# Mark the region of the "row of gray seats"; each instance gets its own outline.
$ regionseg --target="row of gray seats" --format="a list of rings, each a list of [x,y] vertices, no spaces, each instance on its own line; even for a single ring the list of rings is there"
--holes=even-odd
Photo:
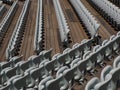
[[[117,36],[114,35],[110,37],[110,40],[107,40],[103,41],[102,46],[98,45],[94,47],[92,51],[90,51],[86,52],[83,56],[83,59],[78,58],[72,61],[72,62],[69,67],[67,66],[63,66],[59,69],[58,69],[56,74],[56,78],[51,77],[50,70],[47,71],[47,65],[48,67],[47,63],[48,64],[46,61],[46,67],[45,67],[46,69],[44,73],[45,78],[40,82],[38,86],[38,90],[54,90],[52,89],[61,90],[66,90],[70,89],[73,85],[74,82],[76,81],[80,83],[81,85],[85,79],[86,72],[87,72],[92,75],[94,75],[96,65],[98,65],[102,67],[104,66],[104,60],[106,60],[106,58],[110,60],[111,60],[111,55],[112,57],[113,53],[118,53],[118,52],[120,49],[120,40],[119,42],[120,38],[120,31],[117,35]],[[37,74],[37,70],[32,70],[31,73],[35,71],[36,71]],[[102,89],[105,90],[107,89]],[[45,73],[46,71],[46,75]],[[36,80],[35,78],[34,80]]]
[[[4,16],[3,15],[7,9],[6,9],[5,5],[2,5],[0,8],[0,17]]]
[[[98,1],[94,0],[89,0],[89,2],[93,3],[92,6],[98,10],[96,11],[99,11],[104,18],[117,30],[119,30],[120,28],[120,20],[117,18],[120,18],[120,12],[119,14],[120,10],[116,5],[115,5],[109,1],[107,0],[98,0],[100,1],[96,0]]]
[[[18,20],[15,29],[14,27],[14,31],[9,42],[8,46],[6,50],[6,59],[9,59],[16,55],[19,49],[19,48],[23,35],[25,25],[28,13],[30,4],[30,0],[26,0],[21,13]]]
[[[90,39],[92,40],[84,40],[80,43],[82,44],[75,44],[72,49],[68,48],[69,49],[64,50],[63,54],[58,54],[53,56],[52,61],[53,62],[49,62],[50,65],[54,67],[54,64],[56,68],[59,68],[54,70],[58,70],[59,69],[61,65],[66,64],[66,65],[70,64],[73,60],[74,59],[79,57],[80,59],[80,56],[82,60],[82,56],[86,51],[90,50],[90,49],[92,45],[92,41],[94,40]],[[43,58],[40,59],[41,55],[43,56],[43,54],[40,54],[39,57],[33,56],[30,57],[31,59],[36,61],[36,64],[42,62],[48,61],[50,60],[46,60]],[[44,54],[44,58],[45,56],[46,58],[50,56],[50,52],[53,50],[51,49],[46,52],[49,52],[49,55],[48,53]],[[57,59],[58,62],[56,62]],[[41,53],[43,53],[42,51]]]
[[[98,24],[98,23],[95,19],[93,15],[89,12],[80,0],[69,0],[70,2],[73,6],[79,17],[82,21],[87,29],[89,33],[92,38],[96,35],[100,26],[100,24]]]
[[[12,58],[8,61],[0,62],[0,74],[2,70],[8,67],[14,67],[16,63],[18,63],[20,60],[21,62],[22,56],[18,57],[19,56],[16,56]]]
[[[51,60],[49,56],[50,56],[52,49],[51,49],[47,51],[41,52],[42,53],[38,56],[32,56],[27,60],[29,61],[23,62],[25,61],[21,62],[18,62],[14,68],[6,68],[2,70],[1,79],[0,78],[1,84],[2,86],[7,83],[9,83],[6,81],[12,78],[12,80],[14,79],[23,80],[23,77],[24,77],[24,80],[27,80],[29,79],[27,78],[30,74],[29,80],[30,78],[31,84],[32,86],[29,87],[33,87],[35,84],[35,80],[33,83],[31,80],[36,79],[34,78],[38,79],[39,77],[40,81],[48,75],[50,74],[48,73],[52,73],[52,71],[56,72],[59,69],[65,64],[66,65],[70,64],[73,60],[70,58],[77,57],[75,58],[80,57],[80,52],[83,53],[84,53],[88,50],[90,50],[90,46],[91,46],[93,40],[92,39],[90,40],[84,40],[80,43],[82,44],[75,44],[71,50],[70,48],[68,52],[68,49],[64,50],[63,54],[54,55]],[[23,75],[24,73],[25,72],[29,73],[29,75],[25,76],[22,76],[18,78],[20,79],[16,78],[18,74],[19,75]],[[44,53],[44,58],[41,58],[40,60],[41,55],[43,55]],[[8,86],[3,87],[5,88],[9,86],[9,84],[8,84],[7,84]],[[27,89],[29,86],[26,85]],[[3,90],[5,89],[0,88]],[[14,87],[16,87],[15,85]],[[71,56],[73,57],[70,57]],[[25,78],[26,76],[26,79]],[[21,83],[22,85],[22,82]],[[11,84],[10,85],[11,87]]]
[[[53,0],[54,5],[55,9],[58,22],[59,27],[59,31],[60,37],[62,44],[67,46],[69,42],[69,37],[68,39],[69,31],[70,31],[69,28],[67,21],[61,7],[59,0]]]
[[[73,53],[73,55],[69,53],[68,52],[71,49],[68,49],[64,50],[63,54],[61,56],[60,54],[53,56],[52,61],[46,60],[44,60],[40,63],[34,65],[38,67],[31,67],[34,66],[31,61],[27,60],[29,61],[25,62],[19,66],[21,67],[23,71],[21,72],[20,72],[21,70],[18,72],[23,74],[24,70],[25,72],[27,68],[28,69],[27,72],[28,74],[27,75],[25,74],[24,76],[20,76],[19,78],[15,76],[15,78],[11,80],[15,81],[13,80],[17,81],[12,85],[18,89],[20,89],[22,87],[31,87],[33,88],[36,84],[37,83],[36,80],[41,79],[38,81],[41,81],[39,87],[39,89],[41,90],[40,88],[43,88],[40,86],[46,83],[44,83],[47,79],[48,80],[53,78],[50,76],[52,73],[52,71],[57,71],[58,73],[62,70],[60,69],[64,70],[64,66],[62,65],[66,64],[68,67],[68,64],[70,64],[69,67],[73,67],[78,61],[82,61],[82,60],[86,59],[90,52],[90,51],[85,54],[84,55],[82,59],[77,57],[80,57],[76,55],[80,55],[80,53],[76,53],[79,51],[79,47],[77,51]],[[80,66],[83,67],[84,65],[85,68],[84,70],[88,69],[87,70],[88,72],[93,73],[93,67],[92,69],[90,68],[95,66],[88,60],[85,60],[86,62],[87,63],[83,62],[82,64],[83,66]],[[100,59],[96,62],[101,65],[102,65],[101,59],[103,59],[100,55],[96,55],[94,52],[94,55],[90,55],[90,56],[94,56],[90,58],[94,58],[96,59],[95,60],[98,58]],[[87,48],[86,46],[88,45],[84,45],[84,48],[82,47],[84,50],[84,52],[88,51],[90,49],[88,49],[90,44],[89,43]],[[103,53],[103,51],[102,50],[105,50],[105,48],[104,48],[101,50],[100,48],[101,47],[97,46],[92,50],[95,51],[96,51],[96,49],[100,49],[101,53]],[[30,86],[26,85],[26,81],[28,80],[27,76],[31,76],[29,78],[29,82]],[[75,57],[78,59],[73,60],[72,61],[70,56]],[[71,51],[73,50],[74,51],[75,46],[79,44],[75,44],[71,50]],[[29,60],[35,60],[34,56],[33,56],[29,58],[31,59]],[[57,88],[61,88],[55,85],[54,86],[56,87],[52,87],[52,89]],[[54,82],[58,85],[60,80],[61,80],[62,76],[59,81],[59,79],[57,79],[58,83]],[[112,39],[116,37],[112,36],[110,40],[114,40],[116,39]],[[14,67],[16,68],[14,69],[11,69],[16,71],[16,69],[17,68],[19,67]],[[17,86],[14,84],[16,84],[18,83],[21,84]],[[23,85],[22,83],[23,79],[25,84]],[[106,41],[103,41],[105,42],[103,44],[102,43],[103,47]],[[67,52],[67,54],[65,56],[64,53],[65,53]],[[84,42],[86,42],[86,40],[81,41]],[[81,84],[81,81],[83,78],[82,76],[82,78],[80,81]],[[68,76],[70,74],[67,74],[67,78]],[[95,56],[99,56],[97,57],[96,58],[95,57]],[[75,69],[77,68],[73,69],[73,70],[77,70]],[[58,75],[60,74],[56,74],[56,76]],[[43,78],[45,78],[45,81],[44,80]],[[109,56],[108,53],[107,56]],[[72,73],[74,72],[72,71],[71,71]],[[3,87],[6,88],[6,87],[7,86]],[[109,51],[108,48],[107,50]],[[7,75],[7,70],[6,73]],[[38,62],[38,60],[36,61]],[[119,36],[119,33],[118,34]],[[98,62],[99,61],[101,62]],[[85,66],[86,64],[86,67]],[[65,68],[66,70],[66,67]],[[56,79],[55,80],[56,82]],[[38,84],[37,85],[38,87]],[[27,86],[24,86],[25,85]]]
[[[35,55],[31,57],[26,61],[22,61],[21,58],[22,57],[16,57],[12,58],[9,62],[5,62],[0,63],[1,67],[3,67],[3,68],[0,73],[0,89],[1,90],[1,88],[6,87],[8,85],[9,85],[10,82],[8,81],[14,80],[12,79],[19,77],[17,76],[22,76],[26,73],[24,72],[27,72],[39,66],[39,65],[42,61],[43,60],[50,60],[51,58],[51,53],[52,49],[46,51],[42,51],[40,54],[40,55],[37,56]],[[1,64],[3,63],[4,65]],[[9,89],[12,90],[14,89]],[[34,60],[33,58],[34,56]],[[9,63],[9,66],[8,64]]]
[[[3,19],[1,23],[0,24],[0,43],[1,43],[7,30],[8,30],[8,28],[12,20],[12,18],[13,18],[15,13],[16,13],[18,7],[18,3],[17,5],[18,1],[15,1],[11,7],[10,8],[6,15]],[[5,6],[1,7],[2,11],[1,9],[1,16],[2,14],[5,10]],[[3,8],[3,9],[2,10],[2,8]]]
[[[38,0],[37,14],[36,19],[36,26],[35,31],[34,44],[34,49],[38,54],[41,50],[42,52],[43,42],[43,2],[42,4],[43,1],[42,0]]]
[[[101,73],[100,78],[100,79],[97,77],[92,78],[87,84],[85,88],[85,90],[118,90],[116,89],[120,88],[120,82],[119,84],[120,80],[120,77],[119,79],[120,75],[120,56],[118,56],[114,61],[113,66],[109,65],[104,68]]]
[[[80,57],[81,57],[82,60],[82,56],[86,51],[90,50],[90,49],[92,45],[93,40],[92,39],[90,40],[84,40],[80,43],[82,44],[78,44],[78,43],[74,45],[72,49],[68,48],[69,49],[64,50],[63,54],[54,55],[52,59],[52,62],[49,62],[50,65],[54,67],[52,68],[55,68],[55,71],[59,69],[61,65],[67,64],[66,65],[70,64],[73,60],[74,59]],[[36,62],[36,65],[38,62],[38,64],[42,62],[48,61],[50,60],[45,60],[50,56],[52,49],[49,50],[45,52],[45,50],[44,53],[45,53],[44,56],[45,57],[47,58],[42,58],[41,59],[41,55],[43,56],[43,51],[42,53],[41,51],[42,54],[40,54],[40,55],[36,57],[37,56],[32,56],[29,58],[33,60],[32,61]],[[58,62],[56,62],[57,59]],[[4,72],[6,70],[5,68]],[[3,67],[2,65],[1,67]],[[27,68],[27,65],[26,66]],[[51,71],[51,68],[50,69]]]

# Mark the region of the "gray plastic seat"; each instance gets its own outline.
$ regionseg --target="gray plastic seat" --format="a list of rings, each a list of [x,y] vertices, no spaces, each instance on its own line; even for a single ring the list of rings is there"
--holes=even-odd
[[[34,81],[38,79],[42,79],[45,78],[50,75],[46,68],[44,66],[40,66],[42,67],[36,68],[30,71],[30,77],[31,75],[30,79],[31,77]]]
[[[94,72],[95,72],[95,66],[96,66],[96,62],[93,56],[93,53],[90,53],[90,55],[86,59],[83,59],[85,66],[87,72],[90,73],[91,75],[94,75]],[[89,53],[89,52],[88,52]]]
[[[58,60],[56,59],[52,60],[51,62],[54,67],[54,71],[57,71],[61,66]]]
[[[23,73],[28,69],[32,67],[35,67],[34,62],[33,64],[32,60],[27,60],[29,61],[22,61],[16,64],[17,68],[18,66],[19,68],[20,73]]]
[[[59,55],[62,55],[59,53],[55,54],[54,54],[52,58],[52,60],[57,59]]]
[[[12,90],[19,90],[24,88],[27,87],[27,81],[26,83],[27,79],[27,75],[29,74],[25,74],[25,75],[20,77],[13,80],[12,83],[13,83],[11,87]]]
[[[78,64],[79,60],[80,62],[81,60],[82,59],[78,58],[74,60],[73,60],[70,65],[72,69],[73,66],[74,68],[74,65]]]
[[[90,51],[86,51],[86,52],[83,56],[83,60],[89,58],[92,52]]]
[[[96,64],[102,67],[104,67],[104,49],[98,45],[93,48],[93,54],[92,56],[95,60],[96,58]]]
[[[85,90],[97,90],[93,88],[96,86],[95,85],[100,82],[98,78],[96,77],[93,78],[89,81],[85,87]]]
[[[62,74],[63,76],[63,72],[67,69],[69,68],[66,66],[64,66],[62,67],[57,71],[56,76],[56,77],[60,77],[58,76]]]
[[[57,60],[60,64],[60,66],[63,66],[65,64],[66,60],[65,61],[66,54],[60,54],[57,58]],[[69,56],[69,59],[67,59],[69,63],[71,62],[71,58]]]
[[[91,49],[89,45],[91,44],[88,44],[88,41],[90,40],[84,39],[81,41],[81,44],[84,44],[84,53],[86,53],[86,52],[91,50],[89,49]]]
[[[39,53],[43,55],[43,59],[49,59],[50,61],[51,57],[51,54],[53,50],[52,47],[51,49],[42,51],[43,52]]]
[[[103,49],[105,50],[105,57],[109,59],[110,61],[112,58],[112,51],[113,53],[112,48],[112,44],[111,46],[112,43],[110,41],[106,40],[104,40],[102,44]]]
[[[119,55],[119,49],[120,51],[119,47],[119,43],[117,41],[117,36],[113,35],[110,37],[110,42],[112,43],[112,47],[113,51],[114,52]]]
[[[72,72],[75,72],[76,68],[72,67],[72,68],[64,70],[64,72],[63,73],[66,80],[69,84],[69,88],[71,88],[73,86],[75,79],[74,81],[75,73]]]
[[[112,70],[112,66],[109,65],[107,66],[102,70],[100,78],[101,81],[105,81],[106,75],[110,73],[109,72]]]
[[[113,90],[116,90],[118,88],[119,88],[120,83],[119,85],[120,77],[119,79],[120,75],[120,68],[118,67],[119,68],[115,68],[110,71],[110,73],[112,76],[111,82]]]
[[[73,68],[74,68],[74,80],[76,80],[81,84],[83,84],[84,78],[85,80],[85,76],[86,72],[85,74],[86,70],[86,61],[79,61],[77,65],[75,64]]]
[[[54,78],[51,77],[53,76],[49,76],[44,79],[40,81],[38,88],[38,90],[47,90],[46,83]]]
[[[116,68],[120,66],[120,56],[119,56],[115,58],[113,65],[114,68]]]
[[[117,36],[116,35],[112,41],[113,41],[113,51],[117,54],[119,55],[120,49],[119,37]]]
[[[115,90],[112,88],[114,88],[112,83],[111,80],[112,76],[110,74],[106,76],[108,78],[104,81],[102,81],[95,85],[94,88],[96,90]]]
[[[80,58],[82,55],[80,51],[79,50],[79,44],[77,43],[73,45],[71,50],[70,51],[70,56],[73,56],[73,58]]]
[[[65,79],[63,75],[58,75],[60,76],[56,77],[56,79],[51,80],[46,83],[46,86],[48,90],[55,90],[53,89],[58,90],[67,90],[69,87],[67,80]]]
[[[16,56],[12,58],[10,60],[11,62],[12,60],[15,64],[21,61],[23,56],[18,56],[20,57]]]

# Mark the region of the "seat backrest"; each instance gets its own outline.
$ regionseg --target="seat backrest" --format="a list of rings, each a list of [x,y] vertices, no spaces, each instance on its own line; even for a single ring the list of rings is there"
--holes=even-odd
[[[57,71],[56,76],[57,78],[61,73],[63,76],[63,72],[67,69],[69,68],[67,66],[63,66]]]
[[[69,86],[67,81],[64,77],[63,75],[58,76],[60,77],[56,77],[56,79],[48,81],[46,84],[47,89],[50,90],[67,90]]]
[[[119,67],[112,69],[110,72],[110,73],[112,76],[112,80],[111,80],[113,83],[115,88],[116,87],[118,86],[117,83],[119,84],[118,80],[119,81],[120,80],[119,76],[120,78],[120,67]]]
[[[12,61],[8,61],[10,62],[6,62],[2,64],[1,65],[2,69],[6,68],[7,67],[11,67]]]
[[[94,86],[94,90],[116,90],[114,89],[113,89],[113,85],[111,81],[111,77],[113,77],[109,74],[108,76],[107,74],[107,80],[99,82],[99,83]]]
[[[83,59],[86,59],[90,57],[92,52],[91,51],[87,51],[83,56]]]
[[[17,57],[19,56],[16,56],[12,58],[11,57],[10,62],[12,60],[15,64],[21,61],[23,56]]]
[[[54,71],[57,71],[61,66],[57,59],[55,59],[51,61],[52,64],[54,68]]]
[[[105,43],[101,43],[104,45],[102,45],[102,49],[104,49],[104,53],[106,57],[108,57],[113,54],[112,53],[113,48],[112,50],[113,43],[109,42],[111,41],[106,41]]]
[[[79,60],[77,67],[78,67],[80,71],[86,71],[87,64],[87,60],[83,61],[85,60],[81,60],[80,62]]]
[[[78,80],[83,79],[85,71],[84,68],[80,68],[80,64],[76,65],[75,64],[72,68],[72,69],[74,76],[74,80]],[[84,67],[85,67],[85,66],[84,65]]]
[[[7,71],[6,74],[8,78],[12,78],[10,77],[17,75],[17,71],[18,67],[13,67],[15,68],[11,68],[11,70]]]
[[[21,63],[20,68],[24,71],[28,69],[30,67],[34,66],[34,64],[32,60],[27,60],[29,61],[25,61],[24,63]]]
[[[27,76],[28,74],[25,75],[18,78],[14,79],[12,83],[13,83],[13,88],[17,88],[15,89],[19,90],[24,87],[27,87],[26,80],[27,80]]]
[[[115,37],[117,36],[113,35],[111,36],[110,37],[110,41],[115,40],[117,38]]]
[[[53,77],[51,76],[46,77],[45,79],[41,80],[38,86],[38,89],[41,90],[47,90],[46,85],[47,82],[53,79]]]
[[[73,78],[74,80],[75,75],[74,77],[74,73],[76,69],[77,68],[71,67],[73,68],[67,69],[63,72],[64,76],[67,81],[68,82],[72,80]]]
[[[80,58],[76,58],[76,59],[72,61],[70,65],[72,69],[73,66],[74,68],[74,65],[78,64],[79,60],[80,61],[82,60]]]
[[[108,42],[108,40],[104,40],[102,43],[102,46],[105,46]]]
[[[89,81],[85,87],[85,90],[96,90],[98,89],[94,89],[95,85],[100,82],[98,78],[96,77],[93,78]]]
[[[80,55],[78,50],[77,49],[79,48],[75,47],[77,48],[72,48],[69,52],[69,54],[71,58],[76,58],[80,56],[78,55]]]
[[[67,54],[68,53],[62,53],[64,54],[60,54],[57,59],[61,66],[63,66],[64,65],[66,61],[65,62],[65,58]]]
[[[50,61],[47,59],[43,61],[38,65],[40,66],[44,65]]]
[[[119,55],[119,42],[117,41],[118,39],[117,38],[112,42],[113,44],[112,43],[113,47],[112,45],[114,53],[116,51],[118,51],[117,55],[118,53]]]
[[[52,48],[48,50],[43,53],[43,57],[46,59],[50,59],[49,60],[51,59],[51,55],[53,50]]]
[[[110,65],[107,66],[102,70],[100,78],[101,81],[105,81],[106,75],[110,73],[109,72],[112,70],[112,66]]]
[[[40,68],[36,68],[30,71],[30,75],[33,80],[37,80],[38,78],[42,78],[41,73],[41,71],[42,67]]]
[[[54,70],[54,66],[52,62],[53,61],[50,61],[46,63],[45,68],[49,71],[47,72],[52,72],[50,71]]]
[[[45,77],[49,76],[49,73],[45,66],[38,67],[41,68],[39,70],[41,78],[45,78]]]
[[[99,51],[100,45],[97,45],[93,47],[93,52],[96,52],[98,49]]]
[[[113,64],[113,68],[116,68],[120,66],[120,56],[119,56],[117,57],[116,57]]]
[[[32,59],[35,64],[38,65],[43,61],[43,59],[42,55],[35,56],[35,54]]]
[[[52,60],[58,58],[59,55],[62,55],[59,53],[55,54],[54,54],[52,58]]]

